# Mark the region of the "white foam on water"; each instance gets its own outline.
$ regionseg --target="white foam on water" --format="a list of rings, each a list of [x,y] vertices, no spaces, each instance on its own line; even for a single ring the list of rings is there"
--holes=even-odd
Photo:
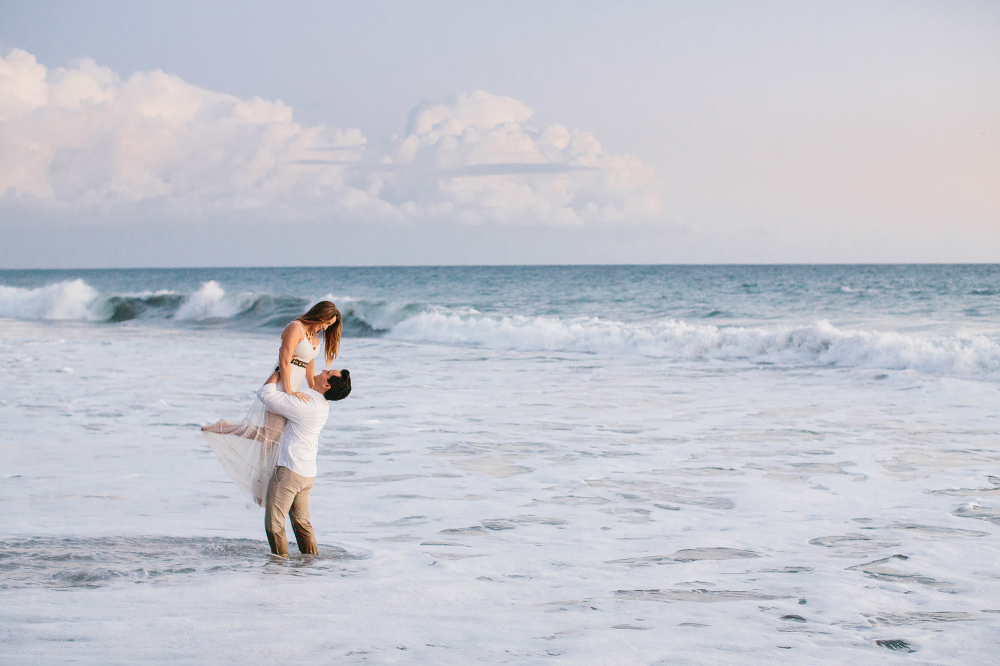
[[[0,286],[0,317],[43,320],[85,320],[98,318],[91,309],[98,297],[98,292],[80,279],[59,282],[33,289],[7,286]]]
[[[143,299],[151,297],[177,295],[177,291],[169,289],[159,289],[161,290],[151,291],[148,290],[136,292],[128,292],[116,295],[121,297],[132,298],[139,298]]]
[[[256,297],[251,293],[245,293],[233,295],[227,294],[223,288],[215,281],[209,281],[202,284],[200,289],[193,293],[183,302],[174,315],[174,319],[185,321],[200,321],[212,319],[227,319],[241,312],[252,305]]]
[[[471,307],[444,308],[423,304],[327,295],[326,299],[339,300],[343,312],[395,340],[476,347],[498,350],[579,352],[620,357],[634,355],[679,360],[715,360],[811,366],[830,365],[845,367],[913,370],[934,375],[1000,380],[1000,346],[994,337],[980,334],[926,335],[880,330],[860,330],[835,326],[826,320],[798,326],[785,325],[742,327],[695,324],[675,319],[628,323],[597,318],[575,318],[484,315]],[[0,286],[0,317],[28,320],[62,320],[101,321],[110,318],[112,298],[146,298],[177,294],[172,289],[103,295],[79,278],[35,288]],[[156,321],[202,322],[228,320],[252,307],[259,295],[252,292],[228,293],[217,281],[207,281],[182,301],[175,312],[155,309]]]
[[[337,365],[352,369],[354,394],[331,407],[331,421],[323,433],[310,511],[321,548],[355,558],[273,561],[266,555],[261,510],[241,497],[202,438],[197,425],[244,414],[256,389],[273,367],[278,332],[229,335],[204,329],[0,322],[0,422],[3,426],[0,549],[11,575],[0,579],[0,662],[152,661],[256,663],[266,653],[303,663],[843,663],[874,663],[894,658],[933,663],[989,663],[1000,647],[1000,612],[1000,580],[989,565],[1000,557],[1000,499],[996,484],[996,383],[864,368],[758,366],[655,356],[503,350],[374,339],[345,341]],[[796,354],[794,343],[760,342]],[[901,640],[917,653],[892,653]]]
[[[705,359],[736,360],[787,364],[824,365],[833,364],[852,367],[913,370],[942,375],[1000,378],[1000,345],[984,335],[930,336],[926,337],[890,332],[839,329],[825,320],[804,326],[746,327],[722,327],[671,320],[646,323],[624,323],[591,318],[568,321],[554,317],[502,317],[468,316],[437,312],[425,312],[397,324],[390,332],[390,337],[399,340],[480,346],[493,349],[532,351],[569,351],[611,355],[639,355],[685,360]]]
[[[346,314],[350,314],[365,322],[374,329],[384,331],[391,329],[412,315],[415,310],[423,310],[423,306],[409,304],[380,301],[375,302],[367,301],[355,301],[340,309]]]
[[[425,304],[409,303],[381,300],[375,300],[345,296],[335,296],[329,293],[315,301],[325,300],[334,302],[345,316],[351,316],[363,322],[376,331],[387,331],[407,319],[428,309]]]

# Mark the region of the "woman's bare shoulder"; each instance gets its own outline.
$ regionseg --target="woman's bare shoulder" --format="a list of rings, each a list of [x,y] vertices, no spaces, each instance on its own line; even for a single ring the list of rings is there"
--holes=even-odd
[[[297,320],[292,320],[284,329],[282,335],[282,340],[297,342],[305,337],[305,333],[302,326]]]

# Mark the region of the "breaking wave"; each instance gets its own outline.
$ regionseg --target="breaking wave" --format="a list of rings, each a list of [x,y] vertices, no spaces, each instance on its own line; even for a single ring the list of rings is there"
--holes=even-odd
[[[177,322],[192,326],[231,326],[243,328],[280,328],[304,312],[318,300],[335,300],[344,317],[343,335],[347,337],[370,337],[383,335],[402,320],[426,310],[421,304],[401,304],[327,296],[312,299],[283,295],[259,294],[252,292],[227,293],[216,281],[205,282],[193,293],[183,294],[168,290],[104,296],[80,279],[55,283],[34,289],[0,286],[0,317],[31,320],[71,320],[116,323],[144,320]]]
[[[730,327],[671,320],[630,323],[593,318],[505,317],[438,307],[424,303],[401,303],[327,296],[312,299],[249,292],[229,293],[212,280],[190,294],[162,291],[103,296],[79,278],[32,289],[0,286],[0,317],[35,320],[73,320],[110,323],[154,321],[183,326],[227,326],[241,328],[281,328],[319,299],[334,300],[344,316],[344,337],[382,337],[407,342],[473,346],[503,350],[580,352],[607,355],[637,355],[683,360],[711,359],[792,365],[824,365],[887,369],[909,369],[932,374],[1000,379],[1000,344],[984,335],[918,336],[893,332],[841,329],[825,321],[800,326]]]
[[[94,319],[88,306],[98,297],[98,293],[83,281],[79,280],[61,282],[34,289],[0,286],[0,316],[21,319],[67,320],[83,320]]]
[[[504,317],[460,316],[428,311],[402,322],[391,330],[388,337],[407,341],[470,345],[523,351],[566,351],[619,355],[636,355],[680,359],[714,359],[797,365],[830,365],[886,369],[911,369],[932,374],[1000,378],[1000,345],[985,336],[921,337],[892,332],[842,330],[825,321],[803,326],[758,328],[699,325],[673,320],[644,323],[624,323],[593,318],[568,321],[552,317]]]

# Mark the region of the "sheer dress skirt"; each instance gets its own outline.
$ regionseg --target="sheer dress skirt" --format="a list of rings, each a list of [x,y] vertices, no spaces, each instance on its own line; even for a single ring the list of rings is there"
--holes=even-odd
[[[249,411],[242,421],[237,422],[222,420],[201,429],[213,451],[219,459],[224,469],[237,486],[260,506],[264,503],[269,482],[277,462],[281,435],[286,421],[285,417],[267,410],[261,401],[256,397]],[[291,365],[291,383],[298,391],[305,377],[305,368],[295,365]],[[278,382],[278,391],[283,390],[282,382]]]

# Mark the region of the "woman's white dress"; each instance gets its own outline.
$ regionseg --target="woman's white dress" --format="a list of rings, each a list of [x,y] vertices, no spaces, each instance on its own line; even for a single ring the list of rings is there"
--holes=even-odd
[[[276,464],[282,430],[286,419],[280,415],[268,411],[256,397],[247,415],[240,423],[222,420],[202,430],[203,434],[225,470],[235,483],[259,505],[263,505],[269,481]],[[307,364],[319,354],[320,345],[312,346],[304,337],[294,350],[293,358]],[[305,378],[306,368],[292,363],[290,381],[294,391],[299,391]],[[278,389],[283,391],[283,385],[279,380]]]

